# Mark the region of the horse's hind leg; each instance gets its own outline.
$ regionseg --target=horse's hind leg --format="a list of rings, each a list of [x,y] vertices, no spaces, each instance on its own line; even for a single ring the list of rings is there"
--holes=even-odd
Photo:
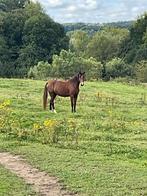
[[[57,94],[54,94],[52,102],[52,106],[54,113],[55,111],[55,106],[54,102],[56,95]]]
[[[52,104],[50,99],[50,111],[52,111]]]
[[[50,98],[51,96],[50,101],[50,112],[52,109],[52,96],[50,92]]]
[[[50,101],[50,109],[51,111],[55,111],[54,100],[56,96],[56,94],[54,93],[50,93],[51,98]]]

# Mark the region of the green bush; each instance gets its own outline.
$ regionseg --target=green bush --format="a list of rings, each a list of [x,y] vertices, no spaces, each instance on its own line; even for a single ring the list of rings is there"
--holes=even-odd
[[[135,70],[134,70],[137,81],[138,80],[141,82],[147,82],[147,61],[142,61],[138,62],[135,66]]]
[[[51,75],[51,65],[47,62],[46,62],[40,61],[42,62],[38,62],[38,64],[33,67],[30,68],[28,72],[28,78],[39,79],[45,79],[49,76]]]
[[[115,58],[111,60],[112,61],[107,62],[105,66],[106,70],[106,78],[109,80],[111,78],[124,77],[133,75],[132,74],[132,66],[125,63],[124,60],[123,60],[119,58]]]
[[[102,65],[101,63],[96,61],[96,59],[92,57],[87,59],[82,57],[76,56],[76,54],[70,51],[62,50],[60,53],[60,55],[54,55],[53,58],[52,67],[52,71],[54,76],[68,78],[69,76],[73,76],[76,73],[80,71],[85,71],[86,73],[86,78],[89,79],[97,79],[101,78],[102,70]]]

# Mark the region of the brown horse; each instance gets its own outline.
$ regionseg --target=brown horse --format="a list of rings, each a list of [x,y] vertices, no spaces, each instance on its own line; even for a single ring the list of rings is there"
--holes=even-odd
[[[51,111],[55,111],[54,100],[57,95],[59,96],[66,97],[70,97],[71,101],[71,104],[72,112],[76,112],[76,105],[77,99],[79,92],[79,85],[83,86],[84,85],[85,73],[85,72],[82,73],[80,72],[72,78],[66,81],[56,80],[52,80],[48,81],[45,85],[43,97],[43,106],[45,110],[47,106],[47,102],[48,94],[49,93],[51,98],[50,101],[50,109]]]

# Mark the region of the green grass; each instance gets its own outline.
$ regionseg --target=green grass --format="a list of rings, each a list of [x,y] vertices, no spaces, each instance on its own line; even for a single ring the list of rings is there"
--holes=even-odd
[[[56,102],[56,106],[57,114],[51,113],[42,109],[42,95],[45,82],[40,81],[9,79],[0,79],[0,94],[1,100],[10,99],[12,103],[11,107],[15,116],[22,119],[22,127],[32,129],[33,124],[37,122],[42,123],[47,118],[59,120],[66,118],[74,118],[83,127],[79,130],[80,136],[78,145],[45,145],[31,141],[18,141],[15,139],[9,138],[4,134],[0,134],[0,150],[24,155],[27,160],[33,165],[53,175],[58,176],[63,183],[70,189],[82,195],[113,195],[117,196],[124,195],[147,195],[147,168],[147,144],[147,99],[143,104],[142,97],[147,91],[146,87],[140,86],[133,86],[112,82],[107,83],[103,82],[86,82],[85,86],[81,88],[77,106],[77,113],[73,115],[70,111],[70,103],[69,98],[61,98],[57,97]],[[97,99],[97,92],[105,94],[102,101]],[[107,97],[115,97],[115,102],[112,106],[112,102],[107,100]]]
[[[21,196],[32,195],[36,195],[35,192],[32,191],[30,187],[30,186],[25,184],[22,179],[20,179],[13,174],[11,173],[0,165],[0,196]]]

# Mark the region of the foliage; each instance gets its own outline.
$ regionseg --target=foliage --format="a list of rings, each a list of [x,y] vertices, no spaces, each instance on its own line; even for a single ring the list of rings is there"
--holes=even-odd
[[[146,36],[147,22],[147,13],[145,13],[137,19],[133,24],[130,29],[130,32],[128,36],[122,44],[120,48],[120,56],[126,57],[125,58],[125,60],[129,63],[135,62],[143,60],[146,60],[147,56],[146,54],[147,54]]]
[[[44,62],[43,61],[39,62],[38,63],[36,66],[30,67],[30,68],[28,72],[28,78],[37,79],[47,79],[47,76],[48,78],[51,74],[51,66],[48,62]]]
[[[24,6],[28,4],[29,2],[29,0],[0,0],[0,10],[2,11],[9,12],[13,10],[24,8]]]
[[[123,40],[124,40],[128,33],[128,31],[123,29],[107,28],[103,29],[105,30],[95,33],[91,40],[89,42],[87,48],[87,54],[90,58],[91,56],[97,59],[98,61],[105,62],[111,59],[117,55],[117,52],[120,45],[122,41]]]
[[[53,57],[52,68],[54,76],[62,77],[67,78],[70,76],[72,76],[76,73],[80,71],[85,71],[86,73],[86,78],[89,79],[93,78],[94,79],[99,79],[101,76],[102,67],[101,63],[96,61],[96,59],[92,58],[92,57],[88,59],[82,57],[76,56],[76,54],[75,53],[70,51],[62,50],[60,53],[60,55],[54,55]]]
[[[106,27],[112,27],[121,28],[125,28],[129,29],[133,22],[131,21],[121,21],[119,22],[105,23],[101,24],[97,23],[65,23],[63,24],[66,32],[69,33],[72,31],[77,31],[77,30],[81,31],[85,31],[86,32],[90,35],[92,35],[97,32],[101,30]]]
[[[147,83],[147,61],[141,61],[136,64],[134,69],[135,75],[138,81],[139,80],[141,82]]]
[[[65,23],[63,24],[66,32],[69,33],[73,31],[79,31],[77,30],[82,31],[84,31],[88,33],[88,34],[92,34],[100,30],[101,28],[99,23],[94,24],[88,23]]]
[[[105,66],[106,70],[106,78],[108,79],[112,78],[121,77],[131,76],[132,74],[132,67],[125,63],[122,59],[118,58],[115,58],[111,60],[112,61],[107,62]]]
[[[51,62],[52,56],[54,54],[58,54],[62,48],[67,49],[68,45],[68,39],[64,32],[63,26],[53,21],[43,10],[39,3],[34,3],[27,0],[16,1],[14,0],[10,2],[10,0],[1,0],[4,5],[6,9],[3,10],[3,12],[0,12],[0,41],[2,49],[0,59],[0,66],[2,67],[2,71],[0,72],[0,76],[12,77],[13,76],[21,77],[26,76],[28,70],[30,66],[36,65],[39,61],[46,61]]]
[[[87,33],[83,31],[75,31],[67,35],[71,36],[70,37],[69,47],[71,51],[75,52],[77,56],[84,56],[85,54],[85,50],[86,52],[87,45],[89,41],[89,37]]]

